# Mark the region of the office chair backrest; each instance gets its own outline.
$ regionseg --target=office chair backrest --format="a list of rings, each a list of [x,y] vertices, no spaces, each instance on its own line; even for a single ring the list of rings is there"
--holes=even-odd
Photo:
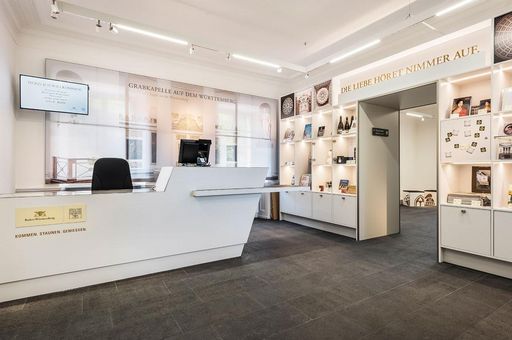
[[[117,158],[101,158],[96,161],[94,165],[92,183],[92,191],[103,190],[116,190],[133,189],[133,186],[128,162],[126,160]]]

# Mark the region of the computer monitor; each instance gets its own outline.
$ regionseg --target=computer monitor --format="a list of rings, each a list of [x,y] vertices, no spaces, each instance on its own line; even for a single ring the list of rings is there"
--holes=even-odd
[[[196,140],[184,139],[180,139],[180,146],[178,163],[182,165],[189,165],[208,166],[209,153],[211,144],[211,140],[202,139]]]

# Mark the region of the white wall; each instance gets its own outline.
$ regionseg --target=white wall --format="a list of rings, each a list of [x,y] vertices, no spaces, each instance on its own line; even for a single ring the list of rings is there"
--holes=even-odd
[[[48,58],[94,66],[165,79],[272,98],[277,98],[284,92],[285,82],[279,81],[262,76],[250,75],[224,69],[188,64],[183,60],[156,53],[133,50],[87,40],[77,40],[71,37],[29,31],[21,34],[16,54],[16,67],[17,73],[21,73],[41,76],[45,76],[45,59]],[[44,183],[45,161],[45,124],[44,113],[31,111],[19,111],[17,115],[15,131],[16,141],[15,151],[16,155],[15,162],[16,180],[15,184],[17,189],[41,187]]]
[[[401,192],[404,190],[436,190],[437,184],[437,105],[431,105],[429,106],[407,110],[401,112],[400,131],[400,165],[400,180]],[[418,112],[432,115],[432,119],[426,119],[422,122],[419,118],[407,116],[406,112]]]
[[[5,16],[5,12],[0,9],[0,84],[2,84],[2,89],[0,92],[0,193],[9,193],[13,191],[14,187],[14,129],[15,121],[14,114],[16,81],[14,63],[15,41],[7,24],[8,20]]]

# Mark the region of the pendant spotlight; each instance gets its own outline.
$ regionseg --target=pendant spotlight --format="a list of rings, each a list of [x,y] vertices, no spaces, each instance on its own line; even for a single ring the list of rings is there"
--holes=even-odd
[[[307,72],[304,77],[305,79],[309,79],[310,75],[309,72]]]
[[[231,58],[231,53],[228,52],[226,56],[226,59],[227,61],[231,61],[232,57]]]
[[[195,54],[195,46],[193,45],[191,45],[189,49],[189,54],[191,55]]]
[[[118,32],[119,32],[117,28],[114,24],[110,23],[109,26],[109,31],[114,34],[118,34]]]
[[[96,27],[95,28],[96,32],[100,32],[100,30],[102,27],[101,20],[98,19],[96,25],[95,25]]]
[[[51,18],[56,19],[58,19],[58,15],[60,14],[60,9],[58,5],[56,0],[52,0],[52,2],[50,6],[51,10]]]

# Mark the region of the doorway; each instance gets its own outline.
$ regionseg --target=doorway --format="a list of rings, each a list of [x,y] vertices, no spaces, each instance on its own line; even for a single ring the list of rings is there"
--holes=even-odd
[[[438,129],[437,84],[434,83],[359,102],[359,172],[359,239],[362,240],[404,232],[432,233],[431,237],[436,237],[437,213],[437,141]]]

